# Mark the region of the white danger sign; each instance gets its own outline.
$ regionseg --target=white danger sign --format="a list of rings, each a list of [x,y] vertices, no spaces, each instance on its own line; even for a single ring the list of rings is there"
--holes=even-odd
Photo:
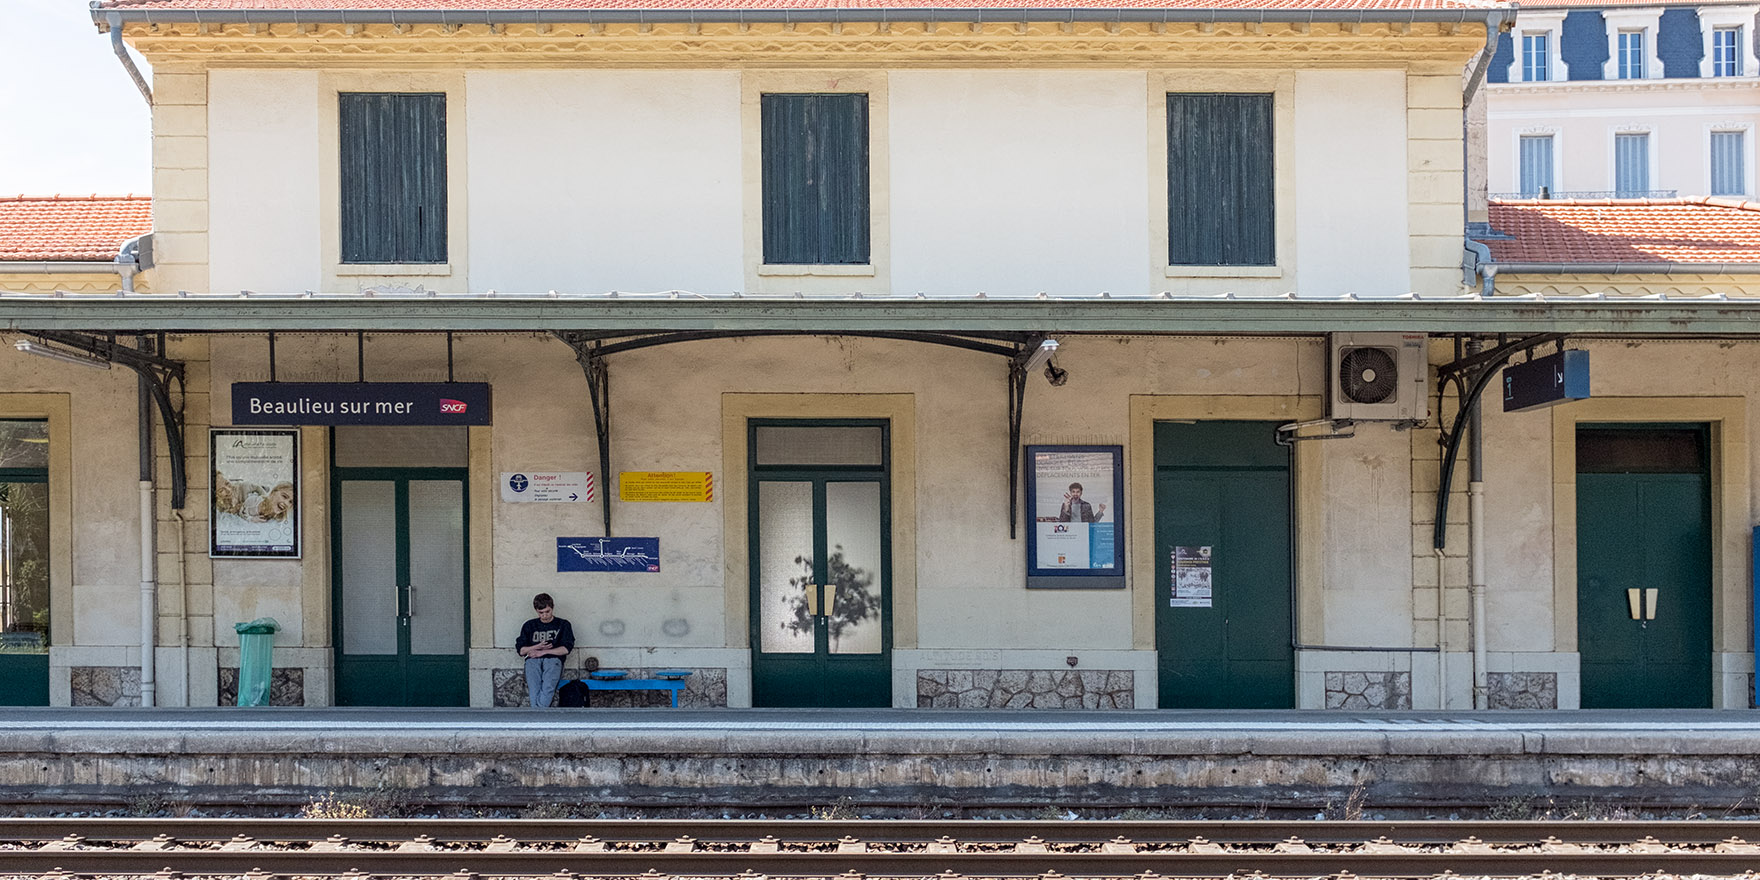
[[[595,500],[596,495],[593,475],[589,472],[527,472],[501,473],[500,495],[503,502],[586,502]]]

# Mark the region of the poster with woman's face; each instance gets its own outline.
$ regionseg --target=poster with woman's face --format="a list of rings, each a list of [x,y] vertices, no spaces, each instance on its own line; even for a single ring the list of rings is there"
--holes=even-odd
[[[257,429],[212,429],[211,434],[212,481],[210,523],[212,558],[299,558],[298,434],[296,430]]]

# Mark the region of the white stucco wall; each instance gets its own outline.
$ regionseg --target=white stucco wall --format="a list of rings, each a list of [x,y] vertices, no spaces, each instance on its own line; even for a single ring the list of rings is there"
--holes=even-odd
[[[293,292],[322,288],[318,176],[319,126],[319,91],[316,71],[216,69],[210,72],[208,87],[209,230],[211,286],[217,291]]]
[[[475,71],[467,75],[471,289],[534,292],[554,290],[577,292],[681,290],[718,293],[739,290],[743,284],[739,74],[733,71]]]
[[[1141,72],[1013,71],[894,71],[890,76],[893,283],[896,291],[996,295],[1144,292],[1148,284],[1148,182],[1146,80]]]
[[[1406,102],[1406,81],[1402,71],[1299,71],[1295,76],[1295,155],[1297,235],[1296,290],[1301,295],[1334,296],[1352,291],[1360,296],[1395,296],[1411,293],[1411,245],[1408,236]]]
[[[1709,193],[1709,132],[1713,130],[1747,130],[1747,193],[1754,194],[1755,163],[1760,157],[1760,144],[1755,129],[1760,113],[1752,78],[1647,81],[1636,85],[1624,81],[1487,85],[1489,111],[1487,153],[1490,192],[1511,193],[1520,190],[1519,139],[1523,134],[1551,134],[1554,138],[1555,191],[1612,191],[1614,135],[1626,131],[1650,132],[1651,189],[1676,190],[1681,197]]]

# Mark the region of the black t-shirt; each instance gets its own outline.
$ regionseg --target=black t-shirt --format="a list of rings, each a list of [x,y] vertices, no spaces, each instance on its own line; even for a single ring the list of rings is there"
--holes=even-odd
[[[515,644],[516,652],[525,647],[549,641],[554,647],[563,647],[571,652],[574,646],[574,638],[571,625],[568,620],[555,616],[548,624],[537,618],[530,619],[524,623]]]

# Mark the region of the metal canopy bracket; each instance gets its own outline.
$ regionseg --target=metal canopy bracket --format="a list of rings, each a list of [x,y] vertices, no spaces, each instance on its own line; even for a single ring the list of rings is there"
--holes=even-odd
[[[1433,548],[1439,550],[1446,546],[1448,506],[1453,475],[1467,424],[1491,380],[1513,355],[1549,344],[1563,345],[1565,334],[1548,333],[1529,336],[1512,342],[1500,337],[1498,345],[1484,352],[1462,356],[1457,342],[1457,360],[1438,368],[1438,424],[1443,452],[1433,531]],[[1442,400],[1450,383],[1459,391],[1459,408],[1451,426],[1442,424]]]
[[[1009,531],[1011,540],[1018,538],[1020,482],[1020,474],[1022,461],[1021,434],[1028,361],[1047,338],[1047,334],[1040,333],[1031,335],[1016,343],[1010,358],[1008,377],[1008,407]]]
[[[608,372],[605,360],[605,341],[590,333],[575,331],[552,331],[553,335],[571,348],[585,375],[595,426],[601,481],[600,492],[604,533],[607,538],[612,535],[611,514],[610,418]]]
[[[43,330],[30,333],[40,340],[54,343],[133,370],[143,379],[154,402],[159,410],[168,447],[171,475],[171,508],[180,510],[184,508],[187,490],[186,447],[184,416],[181,407],[173,405],[171,385],[175,381],[180,401],[185,398],[185,367],[182,362],[166,358],[164,335],[159,333],[151,345],[138,349],[120,345],[114,333],[101,336],[92,333],[60,330]]]

